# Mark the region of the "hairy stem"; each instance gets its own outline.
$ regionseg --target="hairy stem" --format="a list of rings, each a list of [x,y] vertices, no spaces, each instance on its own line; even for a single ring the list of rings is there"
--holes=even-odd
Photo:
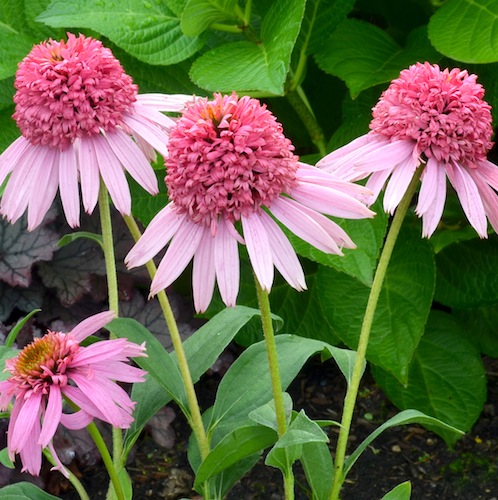
[[[335,456],[334,478],[330,496],[330,500],[337,500],[343,483],[345,479],[343,475],[346,450],[359,387],[362,376],[370,334],[379,298],[391,256],[405,216],[417,187],[421,173],[423,167],[419,167],[416,172],[400,203],[397,208],[387,235],[375,274],[367,304],[360,334],[356,356],[350,383],[345,396],[343,412]]]

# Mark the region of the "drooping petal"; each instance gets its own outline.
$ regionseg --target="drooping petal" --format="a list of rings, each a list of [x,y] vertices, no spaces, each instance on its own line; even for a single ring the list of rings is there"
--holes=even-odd
[[[446,196],[446,173],[445,168],[433,159],[429,159],[422,174],[421,181],[421,185],[416,212],[419,217],[422,217],[423,225],[422,233],[423,237],[430,237],[433,233],[442,217]]]
[[[485,209],[486,215],[495,232],[498,232],[498,194],[490,186],[481,174],[479,169],[474,170],[472,169],[468,172],[472,177],[477,187]]]
[[[73,329],[70,333],[74,336],[77,341],[80,342],[89,336],[95,333],[103,327],[113,319],[115,318],[115,313],[112,311],[105,311],[91,316],[82,321],[76,326]]]
[[[383,203],[384,203],[384,210],[388,213],[393,214],[404,195],[414,175],[415,171],[419,164],[413,161],[413,158],[409,156],[403,161],[399,163],[393,171],[385,191]]]
[[[68,429],[73,430],[78,430],[86,427],[92,422],[94,417],[85,411],[81,410],[76,412],[69,414],[62,413],[60,421],[61,424]]]
[[[465,168],[456,164],[451,168],[447,168],[447,174],[450,181],[456,191],[465,213],[469,221],[481,238],[487,238],[487,223],[484,206],[474,181]]]
[[[21,472],[27,472],[34,476],[38,476],[40,473],[42,461],[42,447],[38,443],[38,437],[40,434],[40,422],[38,417],[33,423],[31,428],[25,430],[26,434],[26,440],[24,446],[18,451],[23,465]]]
[[[315,247],[323,251],[338,254],[342,254],[337,244],[324,228],[322,224],[318,223],[311,215],[312,210],[305,207],[290,199],[282,198],[273,201],[270,211],[274,216],[295,234]]]
[[[53,384],[50,389],[46,408],[44,415],[42,428],[37,442],[44,448],[47,446],[52,439],[57,429],[62,412],[62,398],[60,389],[57,385]]]
[[[58,174],[59,151],[55,150],[47,151],[46,158],[42,167],[37,172],[33,172],[33,185],[39,187],[31,190],[31,196],[28,205],[28,230],[30,231],[37,227],[42,221],[54,201],[59,183]],[[44,186],[44,189],[40,189],[39,186]]]
[[[163,114],[152,106],[148,105],[142,105],[138,102],[133,105],[134,114],[142,117],[149,120],[154,123],[169,131],[169,129],[175,125],[175,121],[171,118]]]
[[[185,217],[184,215],[180,215],[174,210],[172,202],[165,207],[153,218],[140,238],[127,255],[124,260],[128,268],[133,268],[144,264],[156,256],[159,251],[167,245],[178,229]]]
[[[306,290],[306,285],[305,278],[303,270],[298,258],[292,246],[284,233],[272,218],[264,212],[261,217],[261,222],[265,229],[269,242],[275,266],[285,280],[294,288],[299,291]]]
[[[0,186],[4,182],[8,174],[12,172],[16,168],[18,163],[26,152],[31,143],[22,136],[21,136],[12,143],[7,148],[0,156]]]
[[[124,215],[130,215],[131,211],[131,196],[129,188],[123,168],[121,164],[113,152],[106,138],[103,135],[93,136],[93,141],[97,160],[102,178],[113,202],[117,210]]]
[[[198,247],[204,232],[204,227],[200,224],[193,223],[189,220],[184,218],[174,236],[157,270],[157,272],[152,282],[150,292],[152,296],[168,287],[183,271],[192,259]]]
[[[399,141],[388,142],[383,144],[375,150],[364,156],[356,162],[356,168],[359,170],[369,174],[374,172],[391,168],[404,162],[411,158],[412,160],[414,157],[414,152],[416,145],[415,141],[407,140],[397,140]]]
[[[52,442],[48,443],[48,447],[56,464],[55,466],[51,468],[51,472],[56,470],[62,473],[66,478],[70,477],[69,473],[62,463],[54,447]]]
[[[261,215],[257,213],[253,213],[248,217],[242,216],[241,220],[244,237],[252,267],[260,285],[263,290],[270,291],[273,281],[273,268],[272,250],[270,246],[269,239],[264,226],[261,221]]]
[[[14,451],[19,451],[24,447],[28,439],[32,435],[31,430],[38,424],[39,428],[40,409],[43,395],[39,393],[31,392],[29,397],[25,400],[20,408],[12,430],[9,434],[10,440],[10,448]],[[38,441],[38,436],[37,434],[36,441]]]
[[[203,235],[193,260],[192,279],[193,297],[195,310],[200,313],[205,311],[209,305],[213,295],[216,278],[214,259],[214,238],[208,228],[206,228]]]
[[[148,192],[154,195],[158,193],[158,186],[157,179],[151,166],[144,154],[134,141],[125,133],[121,129],[117,129],[111,133],[106,134],[106,138],[114,153],[129,174]]]
[[[240,269],[237,239],[233,236],[232,231],[227,227],[230,222],[221,220],[218,224],[217,233],[215,237],[214,258],[218,286],[223,302],[229,307],[235,307],[239,288],[240,276]]]
[[[80,216],[80,203],[78,183],[78,168],[77,157],[75,148],[71,145],[65,150],[59,152],[58,171],[60,195],[66,218],[69,226],[73,228],[79,226]]]
[[[97,203],[100,189],[100,174],[97,156],[95,150],[96,145],[90,136],[84,140],[76,141],[80,177],[82,196],[82,200],[86,213],[92,213]]]
[[[159,110],[157,111],[172,112],[182,112],[185,108],[186,103],[194,101],[194,96],[181,94],[169,94],[147,93],[137,95],[137,102],[141,104]]]
[[[166,133],[162,131],[159,127],[144,119],[138,116],[126,115],[124,118],[124,122],[129,126],[133,133],[141,137],[150,144],[162,155],[166,158],[168,155],[168,148],[167,150],[168,137]]]

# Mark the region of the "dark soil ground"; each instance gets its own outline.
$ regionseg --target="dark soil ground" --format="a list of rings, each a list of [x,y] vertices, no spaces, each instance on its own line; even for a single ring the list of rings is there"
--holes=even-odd
[[[439,436],[418,426],[399,427],[386,431],[367,449],[352,470],[343,490],[343,500],[378,500],[397,484],[409,480],[412,484],[412,499],[498,500],[498,381],[496,360],[488,360],[489,374],[488,401],[481,417],[472,430],[450,450]],[[191,490],[193,476],[186,459],[186,441],[190,431],[178,411],[172,425],[176,437],[174,446],[168,449],[159,447],[150,436],[145,435],[139,440],[134,458],[127,468],[134,482],[134,499],[160,499],[201,498]],[[297,409],[304,408],[309,417],[339,420],[345,387],[342,377],[332,362],[321,363],[311,360],[289,389]],[[367,373],[362,386],[351,439],[351,449],[383,422],[397,412]],[[262,459],[246,477],[236,484],[228,496],[228,500],[278,500],[283,498],[280,474],[277,470],[265,466]],[[105,498],[107,476],[104,468],[80,469],[83,482],[94,500]],[[211,404],[219,379],[219,374],[204,376],[198,386],[204,408]],[[303,472],[296,466],[296,499],[308,499]],[[77,499],[76,494],[69,489],[64,493],[65,486],[59,479],[48,488],[67,500]],[[337,431],[330,427],[329,434],[332,446],[336,444]]]

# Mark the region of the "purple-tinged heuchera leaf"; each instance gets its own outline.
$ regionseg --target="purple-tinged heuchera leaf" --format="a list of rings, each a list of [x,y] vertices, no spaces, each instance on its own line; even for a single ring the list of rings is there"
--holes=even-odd
[[[50,260],[56,248],[59,237],[56,233],[42,225],[30,232],[27,231],[25,217],[15,224],[11,224],[4,220],[0,221],[0,281],[3,281],[13,286],[27,287],[31,285],[32,277],[32,265],[37,262]]]
[[[62,305],[69,306],[81,299],[84,294],[92,292],[92,274],[100,274],[105,273],[105,269],[104,258],[101,250],[97,244],[87,239],[78,239],[57,251],[51,262],[39,264],[39,274],[45,286],[56,289],[56,293]]]
[[[44,289],[38,281],[32,283],[29,288],[13,287],[10,286],[5,283],[0,282],[0,321],[4,321],[8,319],[12,311],[16,308],[25,313],[27,313],[35,309],[41,308],[41,306],[43,301]]]

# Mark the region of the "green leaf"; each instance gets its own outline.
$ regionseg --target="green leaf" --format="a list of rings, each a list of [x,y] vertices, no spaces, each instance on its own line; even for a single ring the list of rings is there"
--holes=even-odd
[[[67,234],[60,238],[60,239],[57,243],[59,247],[63,247],[67,245],[80,238],[85,238],[98,243],[101,248],[103,247],[103,240],[102,235],[94,233],[83,231],[76,232]]]
[[[40,15],[37,20],[53,27],[76,27],[93,29],[110,39],[113,43],[138,59],[150,64],[163,65],[170,65],[184,60],[196,53],[204,43],[198,38],[185,37],[180,28],[180,18],[163,2],[157,2],[137,0],[122,0],[118,1],[110,0],[53,0],[45,12]]]
[[[460,325],[449,315],[440,311],[434,311],[429,318],[426,330],[415,353],[410,367],[407,386],[403,386],[390,375],[381,370],[374,369],[375,378],[392,402],[401,409],[412,408],[422,411],[467,432],[479,417],[486,399],[486,379],[484,367],[479,353],[470,343]],[[453,443],[459,436],[443,428],[429,427],[440,435],[449,443]]]
[[[414,351],[424,331],[425,324],[432,302],[435,277],[434,261],[431,246],[427,241],[420,238],[419,229],[404,228],[397,241],[386,275],[375,314],[367,354],[368,360],[390,372],[402,382],[406,382],[408,374],[408,366]],[[337,335],[351,348],[356,348],[370,289],[358,281],[346,275],[327,268],[320,268],[318,275],[319,296],[325,316]]]
[[[14,357],[19,353],[19,350],[4,346],[0,346],[0,381],[3,381],[10,377],[11,373],[7,371],[4,371],[5,365],[5,361]]]
[[[8,335],[4,343],[5,347],[11,348],[16,339],[17,336],[23,327],[29,319],[37,313],[41,311],[41,309],[35,309],[28,314],[24,317],[17,321],[15,325],[11,330]]]
[[[447,0],[444,4],[431,18],[429,24],[429,37],[435,48],[447,57],[468,63],[488,63],[498,61],[498,3],[494,0]]]
[[[18,64],[30,51],[33,45],[37,41],[31,34],[26,32],[26,26],[24,6],[24,2],[0,2],[0,46],[9,49],[2,51],[2,57],[0,57],[0,80],[9,77],[15,74]]]
[[[427,415],[417,410],[409,409],[401,412],[388,420],[368,436],[353,452],[345,461],[344,474],[345,478],[355,463],[369,444],[373,442],[377,436],[387,429],[393,427],[401,425],[407,425],[415,423],[438,428],[445,431],[446,435],[453,435],[455,440],[463,435],[462,431],[435,418]]]
[[[452,313],[461,325],[466,334],[466,338],[474,345],[479,352],[491,357],[498,358],[498,336],[496,333],[496,326],[498,323],[498,305],[493,306],[461,310],[453,309]]]
[[[302,452],[300,460],[302,465],[308,482],[313,492],[313,499],[318,500],[328,500],[333,478],[333,462],[330,450],[326,442],[311,442],[302,445]]]
[[[260,314],[259,310],[241,306],[224,309],[199,329],[184,342],[184,348],[191,374],[194,384],[211,367],[228,344],[243,326],[252,318]],[[132,400],[138,402],[133,415],[135,420],[126,434],[125,441],[126,453],[128,453],[140,432],[148,421],[157,411],[171,400],[170,394],[161,382],[149,376],[145,383],[135,384],[132,393]],[[121,328],[116,334],[126,336],[126,328]],[[165,368],[161,375],[167,379],[170,375]],[[176,371],[176,355],[172,353],[171,358],[175,363]],[[147,354],[150,346],[147,342]],[[137,342],[142,342],[139,337]]]
[[[0,111],[0,152],[2,152],[13,142],[18,138],[20,134],[15,122],[12,118],[12,116],[14,109],[12,106],[11,108],[12,100],[11,100],[8,107],[4,107]],[[2,92],[3,88],[2,82],[10,82],[10,79],[0,82],[0,93]],[[0,191],[0,195],[1,195],[3,191]],[[5,181],[3,187],[3,189],[5,185]],[[2,94],[0,97],[4,96]]]
[[[230,92],[234,90],[242,93],[254,91],[281,96],[284,92],[284,83],[288,73],[291,55],[300,27],[304,12],[305,0],[276,0],[271,6],[268,12],[262,21],[260,41],[256,43],[245,41],[227,43],[210,50],[197,59],[192,66],[190,76],[197,85],[208,90],[222,92]]]
[[[140,367],[148,372],[171,396],[181,407],[185,414],[189,415],[187,398],[181,376],[177,365],[170,354],[166,351],[156,338],[142,325],[133,319],[129,318],[116,318],[109,323],[106,327],[109,331],[118,337],[122,338],[126,338],[130,341],[139,344],[146,343],[146,351],[147,357],[137,357],[135,360]]]
[[[405,49],[403,48],[383,30],[369,23],[353,19],[347,19],[337,28],[325,42],[322,50],[315,55],[318,64],[324,71],[344,80],[349,89],[352,98],[356,98],[361,91],[378,84],[388,82],[397,77],[401,70],[418,61],[431,60],[436,60],[440,57],[428,41],[426,27],[421,27],[412,31],[408,36]]]
[[[8,448],[5,448],[0,451],[0,463],[4,466],[10,469],[14,469],[15,468],[15,464],[13,463],[9,457]]]
[[[242,459],[249,457],[264,450],[276,442],[278,438],[277,434],[274,430],[264,426],[256,425],[251,425],[237,428],[225,436],[208,455],[197,470],[194,488],[198,489],[208,479],[218,474]]]
[[[249,413],[249,418],[258,424],[272,429],[276,431],[278,430],[277,426],[274,399]],[[284,408],[287,422],[289,421],[292,413],[293,402],[289,394],[284,391],[283,396]]]
[[[278,440],[268,454],[265,460],[266,464],[280,469],[284,474],[288,473],[293,463],[302,456],[302,446],[309,443],[315,443],[319,442],[326,443],[330,440],[317,423],[313,421],[301,410],[295,417],[285,432]]]
[[[382,208],[381,203],[377,202],[371,209],[378,213],[373,219],[352,220],[346,219],[338,221],[340,226],[346,231],[356,245],[357,249],[343,249],[344,256],[329,254],[321,251],[289,232],[287,234],[295,249],[299,254],[309,259],[347,274],[357,279],[367,286],[371,285],[380,249],[383,243],[387,225],[387,216]]]
[[[20,482],[0,488],[0,497],[4,500],[58,500],[58,497],[53,496],[45,492],[33,484],[26,482]]]
[[[185,35],[192,37],[198,36],[207,29],[210,25],[214,23],[236,19],[236,14],[237,0],[188,0],[183,11],[181,19],[181,27]]]
[[[381,500],[410,500],[411,496],[411,481],[406,481],[401,483],[394,488],[385,495],[383,496]]]
[[[251,411],[269,402],[273,397],[265,342],[260,342],[250,346],[232,365],[219,384],[216,399],[212,410],[210,427],[219,430],[221,421],[224,428],[253,423],[248,416]],[[319,341],[285,334],[281,334],[275,337],[281,374],[282,390],[286,388],[295,377],[308,358],[323,349],[324,343]],[[257,384],[250,381],[258,380]]]
[[[485,306],[498,303],[498,274],[490,271],[498,267],[498,237],[492,236],[487,240],[481,240],[476,238],[447,246],[436,255],[437,275],[437,281],[435,299],[443,304],[457,308],[464,308]]]

